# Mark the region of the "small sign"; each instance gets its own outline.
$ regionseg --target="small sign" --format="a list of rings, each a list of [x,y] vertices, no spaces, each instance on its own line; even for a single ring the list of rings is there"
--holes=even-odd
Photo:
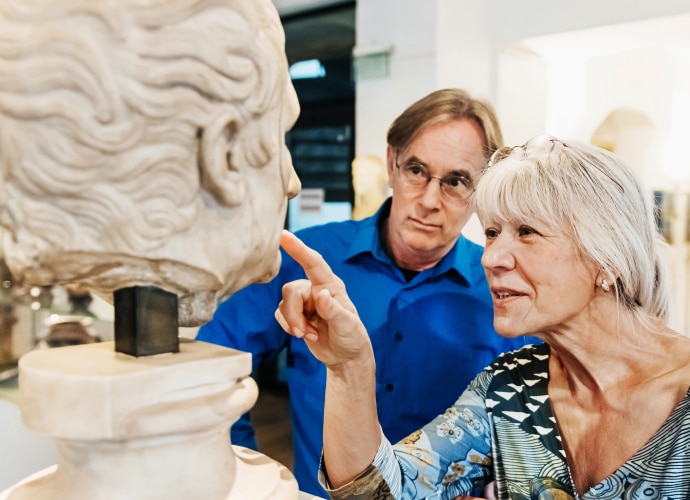
[[[304,189],[300,192],[299,201],[299,207],[300,215],[316,215],[318,216],[322,214],[323,206],[325,198],[325,190],[321,188],[307,188],[309,189]]]

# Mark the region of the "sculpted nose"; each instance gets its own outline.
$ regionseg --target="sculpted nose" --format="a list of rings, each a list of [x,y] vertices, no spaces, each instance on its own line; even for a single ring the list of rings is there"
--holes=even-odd
[[[291,199],[298,195],[301,190],[301,182],[294,168],[290,168],[290,175],[288,183],[287,194],[288,199]]]

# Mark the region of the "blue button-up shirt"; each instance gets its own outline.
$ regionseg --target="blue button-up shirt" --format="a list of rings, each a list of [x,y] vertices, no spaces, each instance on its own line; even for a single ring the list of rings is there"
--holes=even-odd
[[[480,261],[483,248],[461,236],[453,248],[435,267],[420,272],[409,281],[385,253],[380,240],[379,227],[391,209],[389,199],[375,216],[359,221],[345,221],[303,229],[296,234],[309,246],[319,252],[345,284],[349,295],[370,335],[376,360],[378,414],[384,434],[394,442],[420,427],[451,406],[472,379],[500,353],[520,347],[527,342],[523,339],[504,339],[494,332],[492,300]],[[302,268],[284,252],[279,275],[269,283],[250,286],[238,292],[219,306],[212,321],[200,328],[197,339],[252,352],[254,367],[273,358],[283,349],[287,349],[287,375],[293,424],[294,454],[294,473],[302,491],[327,497],[317,478],[322,444],[322,430],[325,384],[325,367],[311,355],[303,340],[287,335],[274,319],[274,312],[281,298],[282,284],[305,277]],[[232,427],[232,443],[254,448],[253,429],[244,417]]]

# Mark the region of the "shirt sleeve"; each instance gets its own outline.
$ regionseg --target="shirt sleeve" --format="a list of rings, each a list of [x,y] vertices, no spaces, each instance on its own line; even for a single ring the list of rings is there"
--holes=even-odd
[[[395,496],[391,491],[381,471],[385,470],[393,478],[399,471],[399,464],[395,461],[390,443],[381,430],[381,442],[373,463],[351,482],[336,489],[332,488],[329,482],[322,455],[320,462],[319,475],[319,483],[328,493],[332,500],[342,499],[353,500],[367,500],[374,498],[380,500],[400,498],[399,494]]]
[[[381,498],[409,499],[436,498],[453,498],[460,495],[483,496],[484,487],[493,480],[491,448],[491,434],[489,418],[485,402],[486,372],[482,372],[470,385],[452,407],[419,430],[392,446],[384,436],[371,466],[352,482],[336,490],[328,490],[327,474],[322,462],[320,476],[322,484],[333,498],[380,498],[375,495],[385,494]]]

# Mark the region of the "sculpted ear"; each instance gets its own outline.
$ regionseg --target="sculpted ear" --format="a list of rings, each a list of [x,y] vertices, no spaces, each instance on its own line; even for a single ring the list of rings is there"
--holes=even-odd
[[[219,204],[230,207],[239,205],[243,200],[245,192],[245,187],[241,172],[232,160],[231,153],[233,143],[236,136],[239,124],[235,113],[231,110],[222,110],[204,129],[200,140],[199,163],[201,186],[210,193]]]

